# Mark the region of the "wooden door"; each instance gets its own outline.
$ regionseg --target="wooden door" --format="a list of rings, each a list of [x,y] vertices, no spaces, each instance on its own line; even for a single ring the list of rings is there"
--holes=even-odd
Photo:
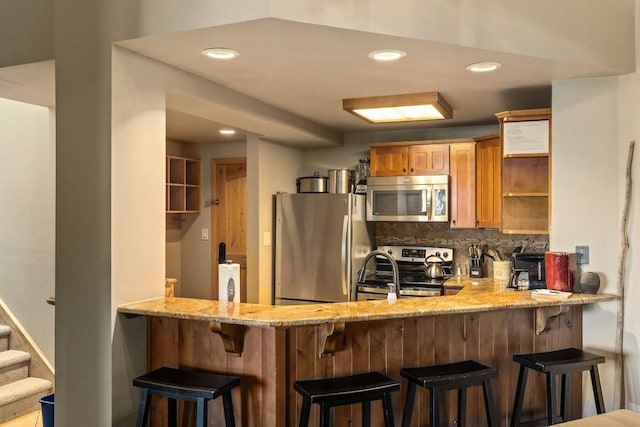
[[[409,147],[409,175],[422,175],[449,174],[450,167],[449,166],[450,161],[449,156],[449,144],[431,144],[427,145],[418,145]]]
[[[501,141],[499,132],[485,136],[476,138],[475,139],[477,143],[476,152],[476,178],[477,228],[500,228],[500,222],[501,216],[500,212],[501,198],[501,168],[502,160]]]
[[[401,147],[372,147],[370,151],[370,176],[403,176],[408,174],[407,170],[408,158],[408,147],[405,146]]]
[[[475,228],[476,223],[475,218],[476,213],[475,184],[476,176],[475,143],[458,143],[450,145],[451,196],[451,228]]]
[[[218,299],[218,261],[220,256],[219,249],[220,242],[227,246],[224,258],[240,265],[240,293],[242,302],[246,302],[247,285],[246,278],[247,269],[246,256],[246,208],[247,204],[246,187],[246,159],[241,158],[212,160],[212,198],[214,202],[211,207],[212,249],[212,257],[211,261],[212,271],[212,299]]]

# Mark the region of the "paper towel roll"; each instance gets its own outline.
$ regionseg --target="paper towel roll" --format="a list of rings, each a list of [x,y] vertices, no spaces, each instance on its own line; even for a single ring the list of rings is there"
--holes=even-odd
[[[225,264],[219,264],[218,271],[219,301],[240,302],[240,268],[239,264],[234,263],[230,260],[227,260]]]

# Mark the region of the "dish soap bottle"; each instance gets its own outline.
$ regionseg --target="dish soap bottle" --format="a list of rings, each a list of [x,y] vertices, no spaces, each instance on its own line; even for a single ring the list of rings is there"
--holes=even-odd
[[[396,301],[397,299],[396,286],[394,283],[388,283],[389,291],[387,295],[387,301],[391,303]]]

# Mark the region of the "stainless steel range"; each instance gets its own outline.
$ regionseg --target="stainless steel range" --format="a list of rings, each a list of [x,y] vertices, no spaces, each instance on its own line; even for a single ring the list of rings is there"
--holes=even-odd
[[[400,289],[398,297],[424,297],[439,296],[444,294],[443,282],[453,275],[453,249],[447,248],[407,246],[381,246],[376,249],[390,255],[398,263]],[[393,270],[391,262],[382,256],[376,256],[375,268],[365,273],[364,280],[359,281],[356,286],[356,300],[362,300],[385,299],[389,291],[388,283],[393,283]],[[425,273],[425,259],[440,263],[444,274],[442,278],[426,278]],[[369,265],[374,266],[373,261]]]

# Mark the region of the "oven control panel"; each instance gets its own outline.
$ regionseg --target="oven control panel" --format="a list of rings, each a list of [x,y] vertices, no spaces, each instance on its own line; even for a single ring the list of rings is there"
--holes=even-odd
[[[445,262],[453,262],[453,249],[449,248],[429,247],[405,246],[379,246],[377,249],[391,255],[396,261],[417,262],[423,263],[429,256],[438,256]]]

